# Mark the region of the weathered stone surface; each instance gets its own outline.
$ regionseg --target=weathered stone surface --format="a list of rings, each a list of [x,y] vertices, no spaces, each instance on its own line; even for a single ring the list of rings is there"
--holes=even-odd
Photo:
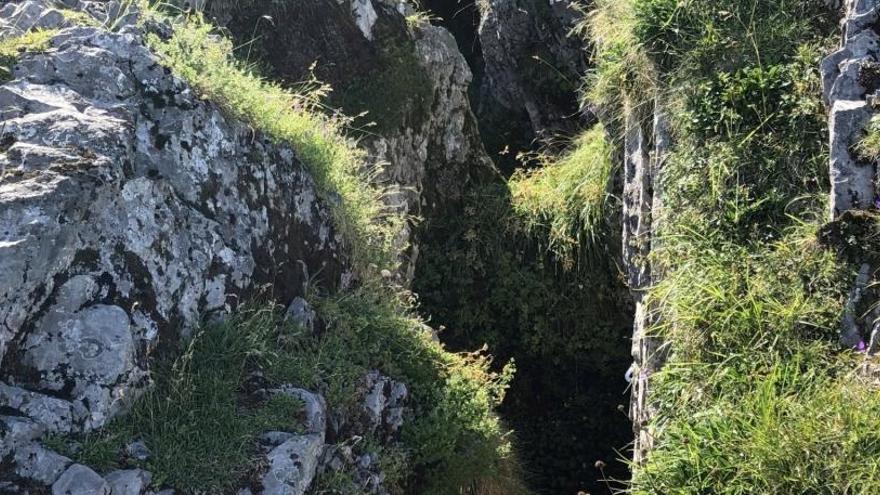
[[[149,449],[143,441],[138,440],[130,443],[125,447],[125,454],[132,459],[143,462],[149,459],[152,455]]]
[[[573,2],[557,0],[487,0],[475,2],[480,11],[478,31],[482,74],[476,111],[490,151],[498,152],[505,146],[511,146],[513,153],[530,147],[531,142],[537,138],[549,138],[559,134],[570,135],[595,117],[580,112],[577,97],[577,89],[581,79],[588,69],[586,47],[581,37],[569,35],[583,15]]]
[[[874,184],[877,163],[865,163],[853,152],[853,148],[860,138],[873,112],[867,101],[880,89],[875,77],[862,77],[864,71],[873,67],[880,56],[880,39],[875,31],[874,26],[878,18],[878,2],[874,0],[845,0],[844,35],[843,44],[838,51],[826,57],[821,66],[824,98],[829,109],[830,145],[830,173],[832,185],[831,200],[831,218],[837,218],[848,209],[867,209],[873,207],[876,194]]]
[[[42,394],[25,390],[17,387],[13,387],[0,383],[0,407],[5,407],[13,409],[30,418],[44,427],[49,431],[57,433],[70,433],[73,423],[73,411],[70,402]]]
[[[363,399],[362,406],[366,416],[369,433],[373,433],[380,429],[381,437],[395,434],[403,424],[403,415],[408,394],[408,390],[404,384],[393,380],[377,371],[373,371],[364,377],[364,388],[368,391]]]
[[[15,467],[15,474],[24,479],[37,482],[46,485],[52,485],[73,461],[47,449],[35,443],[15,449],[13,460]]]
[[[666,357],[662,339],[649,331],[658,322],[646,298],[646,290],[662,277],[662,267],[653,263],[649,255],[652,249],[656,249],[659,238],[654,235],[661,227],[663,212],[662,173],[665,160],[671,146],[669,129],[662,104],[658,101],[648,115],[644,110],[629,110],[625,121],[623,215],[623,257],[627,279],[635,305],[635,313],[633,323],[632,354],[634,362],[627,374],[631,385],[630,416],[634,430],[633,459],[636,463],[643,462],[653,443],[652,419],[656,409],[650,398],[651,377],[663,366]]]
[[[24,54],[14,68],[14,80],[0,87],[0,170],[0,390],[0,401],[53,431],[84,431],[99,427],[145,386],[150,352],[164,339],[173,342],[194,327],[204,314],[228,312],[266,283],[275,283],[273,292],[284,304],[303,293],[307,279],[333,289],[347,279],[342,244],[334,231],[330,213],[295,150],[275,145],[246,125],[226,117],[219,107],[200,99],[190,87],[164,69],[145,44],[141,29],[131,24],[135,13],[112,1],[101,8],[119,31],[91,27],[68,27],[53,37],[48,53]],[[31,22],[37,9],[48,10],[47,2],[8,3],[0,12],[2,23],[19,26]]]
[[[273,393],[279,393],[291,396],[296,398],[303,402],[305,415],[304,426],[306,432],[318,435],[323,443],[327,425],[327,408],[326,401],[321,395],[291,386],[287,385],[271,392]]]
[[[409,2],[398,0],[304,0],[296,2],[246,2],[219,0],[208,5],[209,13],[219,22],[227,26],[240,42],[249,42],[255,56],[261,56],[276,77],[290,81],[302,81],[313,67],[317,78],[334,86],[331,103],[340,106],[350,115],[368,112],[359,122],[367,131],[360,143],[371,153],[373,165],[383,165],[375,180],[389,189],[385,199],[389,207],[414,219],[460,213],[462,193],[472,184],[500,179],[484,148],[468,98],[472,74],[452,35],[444,28],[428,24],[408,25],[405,17],[415,12]],[[412,280],[419,241],[414,221],[399,232],[398,247],[403,248],[402,265],[397,277],[403,284]],[[266,16],[272,19],[297,19],[296,23],[266,21]],[[296,46],[297,50],[276,50],[278,46]],[[378,123],[376,127],[366,126],[371,121]]]
[[[301,327],[305,330],[310,333],[315,331],[315,324],[317,319],[317,315],[315,311],[307,301],[301,297],[296,297],[287,308],[286,317],[293,323]]]
[[[114,471],[106,475],[105,479],[110,488],[110,495],[142,495],[151,482],[152,474],[141,469],[132,469],[130,470],[120,470]]]
[[[74,464],[68,468],[52,486],[52,495],[110,495],[110,488],[106,481],[91,469],[80,464]]]
[[[29,445],[46,431],[43,426],[28,418],[17,416],[0,415],[0,458],[4,458],[17,449]]]
[[[315,434],[308,434],[294,437],[270,451],[267,457],[268,463],[268,472],[262,477],[263,495],[301,495],[305,493],[314,478],[322,450],[324,446],[323,435]]]

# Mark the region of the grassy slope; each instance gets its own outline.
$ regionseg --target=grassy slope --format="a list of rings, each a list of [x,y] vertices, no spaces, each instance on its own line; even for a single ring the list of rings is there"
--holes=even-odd
[[[592,97],[605,104],[610,122],[626,104],[637,105],[659,93],[671,111],[676,145],[665,166],[663,225],[653,262],[664,268],[666,278],[650,292],[662,321],[655,330],[671,343],[670,363],[655,379],[653,401],[658,405],[656,446],[645,466],[636,468],[631,490],[638,494],[872,493],[880,480],[880,395],[852,372],[856,361],[850,352],[836,347],[836,333],[846,290],[854,269],[818,244],[815,234],[824,216],[827,191],[827,136],[817,70],[821,57],[836,43],[835,16],[819,0],[703,0],[602,0],[591,31],[600,37],[599,68],[592,81]]]

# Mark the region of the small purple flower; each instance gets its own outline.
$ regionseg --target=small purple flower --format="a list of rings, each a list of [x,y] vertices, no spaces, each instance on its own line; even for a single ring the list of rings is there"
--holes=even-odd
[[[859,342],[854,348],[858,353],[862,353],[866,352],[867,348],[867,346],[863,339],[859,341]]]
[[[879,196],[875,198],[874,203],[875,208],[880,209],[880,196]]]

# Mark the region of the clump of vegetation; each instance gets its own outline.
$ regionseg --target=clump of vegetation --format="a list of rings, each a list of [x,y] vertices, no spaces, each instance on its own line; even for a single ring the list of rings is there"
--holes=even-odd
[[[860,157],[865,160],[872,161],[880,160],[880,119],[876,115],[871,118],[865,134],[856,146],[856,150]]]
[[[330,201],[338,229],[348,243],[355,264],[361,273],[371,269],[389,267],[394,261],[393,237],[399,228],[400,219],[388,211],[381,200],[383,190],[372,185],[377,170],[364,171],[363,158],[352,142],[341,131],[346,121],[337,116],[328,116],[321,111],[320,100],[330,89],[314,81],[303,84],[297,91],[288,89],[259,77],[232,56],[233,46],[230,40],[214,35],[214,28],[198,15],[190,15],[176,23],[173,36],[166,41],[153,34],[147,38],[151,46],[178,75],[186,80],[205,98],[216,102],[232,115],[249,123],[279,143],[289,144],[308,168],[326,199],[338,197],[340,201]]]
[[[607,225],[610,190],[615,169],[612,157],[612,148],[605,138],[605,130],[600,124],[584,132],[573,142],[570,151],[561,157],[553,157],[543,154],[533,155],[538,167],[530,170],[522,170],[515,173],[509,182],[514,210],[523,220],[528,231],[548,240],[549,249],[570,265],[574,259],[572,253],[585,245],[588,249],[600,238]]]
[[[13,67],[19,58],[23,53],[37,53],[47,51],[50,47],[50,41],[53,36],[57,34],[57,30],[33,30],[20,35],[12,36],[0,39],[0,84],[11,80]]]
[[[623,110],[633,112],[647,95],[660,95],[669,114],[675,145],[665,162],[661,182],[663,201],[651,262],[662,269],[663,279],[648,292],[659,323],[651,330],[667,342],[669,362],[652,380],[654,447],[644,465],[633,466],[632,494],[701,493],[869,493],[878,481],[876,416],[880,403],[876,389],[853,373],[856,361],[850,351],[837,348],[839,318],[855,269],[848,261],[821,247],[816,235],[826,210],[827,180],[827,127],[821,100],[819,60],[836,43],[834,14],[820,0],[724,1],[628,0],[610,3],[600,2],[592,21],[617,38],[618,45],[599,45],[599,59],[622,60],[621,54],[645,53],[656,77],[644,78],[598,103],[623,101]],[[601,65],[593,79],[595,94],[605,95],[624,67]]]

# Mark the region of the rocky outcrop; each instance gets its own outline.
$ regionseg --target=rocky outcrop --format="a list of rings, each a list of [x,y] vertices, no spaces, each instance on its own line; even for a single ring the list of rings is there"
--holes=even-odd
[[[337,288],[348,278],[343,242],[336,236],[328,207],[295,150],[275,144],[245,124],[228,118],[217,106],[198,97],[188,85],[171,74],[148,49],[133,10],[113,13],[113,4],[82,3],[98,15],[113,16],[114,32],[102,27],[70,27],[64,16],[51,15],[50,2],[8,3],[0,12],[0,28],[8,37],[33,25],[58,29],[45,53],[24,53],[13,67],[13,79],[0,88],[0,327],[0,460],[11,456],[20,476],[47,483],[49,474],[26,474],[28,464],[17,461],[33,441],[47,433],[77,433],[99,428],[147,386],[151,354],[158,346],[177,343],[206,315],[227,313],[272,283],[272,297],[284,304],[304,293],[306,282]],[[65,484],[84,479],[82,472],[69,469]]]
[[[861,159],[853,149],[863,134],[866,126],[880,100],[880,69],[877,64],[880,59],[880,39],[876,30],[878,18],[878,2],[871,0],[846,0],[845,5],[845,16],[843,22],[843,41],[841,49],[828,56],[822,63],[823,93],[829,112],[830,143],[831,149],[830,171],[832,187],[831,198],[831,217],[836,218],[849,209],[867,209],[874,206],[876,165]]]
[[[514,153],[531,147],[531,141],[538,139],[548,140],[559,135],[571,136],[595,118],[588,112],[582,112],[577,100],[577,92],[583,77],[589,67],[587,52],[582,38],[569,35],[583,17],[583,12],[572,2],[560,0],[487,0],[475,2],[480,11],[478,31],[481,51],[480,58],[482,69],[476,111],[490,151],[498,152],[509,145]]]
[[[865,218],[857,212],[877,208],[877,163],[866,160],[857,153],[856,146],[863,136],[871,118],[880,107],[880,39],[876,25],[880,19],[880,3],[875,0],[848,0],[844,2],[843,37],[841,48],[822,61],[823,96],[829,110],[831,201],[831,224],[825,227],[824,239],[839,247],[844,244],[842,238],[864,228]],[[880,345],[880,325],[876,324],[878,314],[876,307],[871,301],[876,300],[875,281],[876,261],[871,254],[861,253],[851,260],[860,266],[841,321],[840,340],[845,347],[868,351],[872,355]]]
[[[307,0],[296,2],[236,2],[216,0],[206,6],[210,15],[229,29],[238,40],[248,43],[250,55],[263,60],[277,78],[293,83],[308,79],[310,71],[333,87],[331,102],[349,115],[366,114],[354,122],[365,131],[360,141],[382,170],[375,180],[390,189],[385,200],[397,211],[414,220],[400,236],[400,245],[410,244],[401,269],[403,282],[411,280],[419,243],[414,227],[416,218],[427,218],[460,208],[462,193],[471,183],[497,180],[495,169],[484,149],[468,98],[472,74],[452,35],[444,28],[417,21],[410,3],[397,0]]]

